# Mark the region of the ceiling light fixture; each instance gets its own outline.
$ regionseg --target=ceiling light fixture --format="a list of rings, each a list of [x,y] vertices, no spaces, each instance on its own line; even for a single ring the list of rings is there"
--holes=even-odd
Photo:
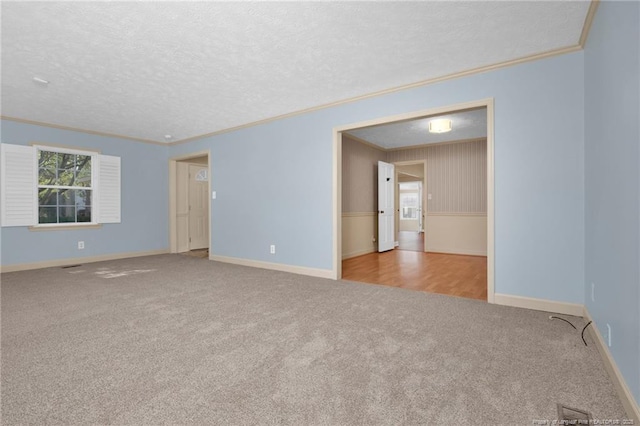
[[[448,132],[452,130],[452,120],[448,119],[436,119],[429,122],[429,133],[443,133]]]
[[[48,85],[49,83],[49,81],[38,77],[33,77],[33,81],[40,84],[44,85]]]
[[[169,141],[170,140],[174,137],[173,136],[168,134],[164,136],[165,140]]]

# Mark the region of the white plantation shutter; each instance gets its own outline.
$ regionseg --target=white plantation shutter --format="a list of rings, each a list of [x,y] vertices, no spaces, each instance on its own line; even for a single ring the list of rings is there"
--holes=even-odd
[[[37,185],[36,148],[29,146],[24,146],[2,143],[0,147],[1,159],[1,226],[29,226],[36,225],[38,221],[37,206]]]
[[[97,193],[98,223],[121,223],[121,162],[120,157],[101,155],[94,157],[98,159],[97,163]]]

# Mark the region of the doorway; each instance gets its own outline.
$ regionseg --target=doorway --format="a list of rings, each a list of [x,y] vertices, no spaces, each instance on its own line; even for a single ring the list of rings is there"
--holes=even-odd
[[[196,153],[189,155],[170,159],[170,241],[172,253],[182,253],[201,258],[209,258],[210,240],[210,203],[209,199],[210,185],[209,151],[202,153]]]
[[[343,235],[349,236],[351,231],[343,229],[342,222],[349,223],[355,215],[365,216],[365,212],[359,213],[342,210],[343,196],[342,191],[344,167],[342,159],[343,137],[354,139],[354,130],[368,129],[375,126],[390,125],[468,111],[482,109],[486,114],[484,118],[486,124],[485,157],[486,184],[485,189],[486,205],[484,237],[487,257],[474,257],[472,252],[465,256],[456,256],[445,251],[440,253],[423,253],[400,250],[394,250],[380,254],[371,254],[378,259],[362,266],[363,270],[369,270],[373,264],[380,265],[393,256],[399,257],[388,267],[392,268],[406,261],[407,257],[423,256],[425,260],[415,261],[411,259],[412,264],[422,263],[435,263],[454,272],[463,269],[459,263],[461,259],[467,264],[481,263],[485,265],[482,280],[484,300],[494,303],[494,203],[493,184],[494,180],[493,161],[493,140],[494,136],[493,121],[493,99],[478,101],[387,117],[334,128],[334,263],[333,272],[336,279],[342,278]],[[423,225],[425,232],[423,241],[428,239],[429,231],[428,227],[430,215],[434,218],[434,224],[443,222],[437,211],[433,215],[424,208],[425,218]],[[396,163],[403,160],[401,152],[387,153],[386,161]],[[423,203],[429,203],[429,197],[424,192],[425,185],[423,182]],[[467,222],[468,216],[459,213],[460,220]],[[407,271],[399,268],[398,275],[407,275]],[[433,205],[437,206],[444,200],[439,198]],[[465,142],[460,138],[450,143]],[[385,274],[377,271],[378,277]],[[385,151],[396,151],[395,147]],[[360,258],[366,260],[367,254]],[[408,284],[399,286],[409,288]],[[371,229],[368,224],[365,229]]]
[[[426,207],[425,200],[426,182],[426,163],[423,159],[419,161],[395,162],[396,173],[395,222],[397,249],[421,252],[426,251],[425,215]]]

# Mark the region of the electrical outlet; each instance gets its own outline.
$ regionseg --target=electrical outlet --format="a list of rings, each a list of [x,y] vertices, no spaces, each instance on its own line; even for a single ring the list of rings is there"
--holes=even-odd
[[[606,325],[607,329],[607,343],[610,348],[612,345],[612,333],[610,324],[607,323]]]
[[[276,252],[276,246],[274,245],[270,245],[270,254],[275,254]]]
[[[595,302],[595,283],[593,282],[591,282],[591,298],[592,302]]]
[[[372,238],[372,242],[376,243],[374,242],[376,242],[376,238],[374,235]]]
[[[84,241],[78,241],[78,248],[79,250],[83,250],[85,247]]]

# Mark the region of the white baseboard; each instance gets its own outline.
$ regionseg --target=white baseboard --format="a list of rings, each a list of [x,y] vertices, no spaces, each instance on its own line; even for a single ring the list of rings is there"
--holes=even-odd
[[[494,303],[501,305],[524,308],[529,309],[575,316],[583,316],[584,305],[578,304],[526,297],[510,295],[496,293],[494,296]]]
[[[376,252],[376,248],[368,248],[370,249],[366,249],[353,252],[345,254],[342,255],[342,260],[344,260],[356,257],[367,254]]]
[[[209,259],[215,261],[265,269],[274,270],[310,276],[324,278],[334,279],[334,273],[332,270],[320,269],[283,264],[238,258],[215,255],[210,255]]]
[[[587,329],[593,339],[602,359],[606,369],[616,389],[629,418],[634,420],[634,424],[640,424],[640,408],[637,401],[636,401],[610,352],[595,322],[593,322]],[[583,312],[583,316],[588,321],[593,321],[591,316],[585,305]]]
[[[63,259],[30,263],[9,265],[4,265],[0,266],[0,272],[4,273],[21,271],[53,267],[68,266],[68,265],[92,263],[96,262],[146,256],[164,254],[169,253],[169,248],[157,250],[132,252],[128,252],[111,254],[94,256]]]
[[[487,256],[487,250],[475,250],[455,249],[451,249],[432,247],[428,247],[426,251],[430,253],[456,254],[459,255],[483,256]]]

